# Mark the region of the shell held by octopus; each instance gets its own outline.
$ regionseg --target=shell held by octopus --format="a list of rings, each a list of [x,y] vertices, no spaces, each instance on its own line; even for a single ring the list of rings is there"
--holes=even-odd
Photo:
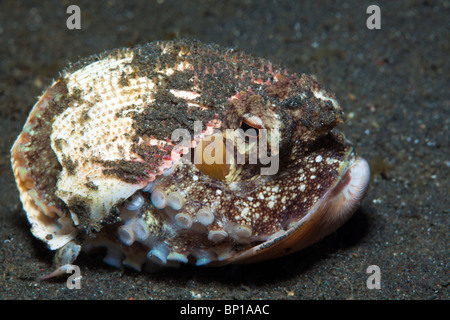
[[[311,245],[339,227],[351,216],[365,196],[370,176],[367,162],[356,155],[350,142],[335,127],[343,120],[343,112],[334,94],[308,75],[292,73],[280,66],[235,50],[188,40],[154,42],[140,46],[109,51],[71,64],[40,98],[33,108],[11,151],[11,161],[21,200],[34,236],[46,243],[49,249],[56,250],[55,265],[61,266],[73,263],[81,249],[90,252],[97,247],[106,247],[105,262],[116,267],[127,266],[140,271],[143,267],[171,266],[183,263],[210,265],[259,261],[285,255]]]

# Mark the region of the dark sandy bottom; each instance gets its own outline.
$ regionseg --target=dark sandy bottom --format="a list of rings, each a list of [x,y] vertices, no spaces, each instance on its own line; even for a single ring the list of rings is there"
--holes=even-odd
[[[0,1],[0,185],[0,299],[449,299],[448,249],[449,211],[448,191],[450,171],[449,140],[450,99],[449,94],[449,1],[377,1],[382,13],[381,31],[366,28],[366,10],[372,1],[264,1],[200,1],[192,6],[185,1],[135,1],[130,4],[117,1],[81,3],[82,30],[66,29],[66,6],[57,1],[39,1],[27,6],[17,1]],[[68,290],[64,279],[38,283],[34,278],[50,271],[52,253],[31,236],[10,168],[9,150],[37,98],[68,61],[109,49],[157,40],[187,37],[239,48],[284,64],[292,70],[315,75],[320,81],[335,92],[347,115],[347,122],[340,127],[355,144],[359,154],[370,161],[373,173],[370,192],[355,215],[338,231],[306,250],[280,259],[252,265],[211,268],[184,267],[151,274],[114,269],[100,263],[100,257],[82,257],[77,261],[82,273],[81,290]],[[366,282],[369,275],[366,271],[370,265],[378,265],[381,273],[381,289],[368,289]]]

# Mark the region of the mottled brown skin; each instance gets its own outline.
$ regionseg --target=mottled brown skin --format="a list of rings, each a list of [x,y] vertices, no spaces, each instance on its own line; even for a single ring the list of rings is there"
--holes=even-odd
[[[275,175],[263,175],[259,174],[260,164],[232,165],[226,179],[215,179],[203,173],[185,156],[170,176],[158,176],[158,188],[174,191],[181,190],[187,193],[184,206],[180,211],[194,217],[199,208],[211,208],[216,220],[203,231],[178,228],[167,214],[151,205],[149,195],[145,194],[146,202],[142,215],[154,237],[168,245],[172,251],[186,255],[192,263],[196,261],[196,250],[212,250],[212,260],[226,260],[236,252],[241,252],[265,241],[278,232],[289,229],[292,224],[302,218],[332,188],[338,183],[344,171],[351,148],[340,134],[331,131],[342,119],[342,110],[332,102],[334,95],[322,87],[317,81],[306,75],[290,74],[284,69],[265,60],[213,45],[206,45],[199,42],[182,40],[171,42],[158,42],[133,48],[134,57],[130,65],[133,69],[132,77],[146,77],[157,82],[157,90],[148,94],[154,100],[146,105],[143,113],[132,111],[135,133],[133,149],[144,161],[105,161],[101,159],[90,159],[102,163],[105,167],[103,175],[116,177],[130,184],[146,181],[151,173],[156,174],[178,141],[170,141],[172,132],[181,127],[194,134],[194,121],[202,121],[203,129],[210,120],[218,120],[221,124],[220,130],[238,129],[245,114],[257,116],[268,130],[279,129],[281,136],[279,153],[281,166]],[[69,156],[59,164],[48,145],[53,116],[58,114],[76,100],[83,99],[83,92],[76,91],[69,95],[62,80],[48,92],[53,97],[46,108],[29,128],[33,128],[29,144],[21,149],[22,167],[28,168],[36,190],[49,202],[55,203],[69,217],[69,209],[83,219],[78,228],[78,241],[84,241],[84,234],[95,235],[105,224],[110,226],[103,231],[112,242],[119,243],[113,232],[122,222],[106,217],[100,221],[89,220],[89,204],[80,198],[64,203],[54,196],[55,185],[62,166],[74,175],[82,164],[71,160]],[[120,50],[114,50],[73,64],[65,72],[72,73],[93,62],[114,55],[120,56],[125,53]],[[218,244],[207,239],[207,232],[212,230],[226,230],[230,237]],[[177,97],[171,93],[171,89],[197,92],[199,96],[192,101]],[[234,226],[242,226],[251,231],[251,238],[231,237]],[[146,141],[153,138],[170,142],[164,147],[138,143],[140,138]],[[125,253],[146,252],[138,242],[129,247],[122,246]],[[123,74],[119,82],[121,89],[130,86],[130,77]],[[193,67],[182,71],[174,70],[183,60]],[[173,68],[173,74],[163,76],[156,71]],[[96,192],[96,184],[87,181],[86,186]],[[120,202],[113,209],[110,214],[116,217]],[[316,98],[316,92],[322,92],[328,99]],[[189,102],[197,103],[201,108],[188,106]],[[123,117],[125,113],[116,113],[117,118]],[[37,152],[45,155],[37,158]],[[90,149],[96,146],[83,146]],[[222,251],[228,252],[220,257]]]

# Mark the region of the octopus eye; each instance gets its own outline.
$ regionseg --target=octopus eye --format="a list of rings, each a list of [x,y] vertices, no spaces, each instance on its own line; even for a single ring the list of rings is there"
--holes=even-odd
[[[246,140],[245,138],[249,137],[252,138],[256,138],[260,137],[260,130],[265,128],[262,120],[258,117],[254,115],[248,114],[244,114],[239,124],[240,134],[242,139]]]

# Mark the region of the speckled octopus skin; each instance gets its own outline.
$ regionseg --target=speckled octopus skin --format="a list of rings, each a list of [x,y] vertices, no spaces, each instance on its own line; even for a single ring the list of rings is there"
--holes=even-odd
[[[81,249],[90,252],[99,247],[106,247],[105,262],[118,267],[124,265],[138,270],[147,267],[176,265],[181,262],[208,265],[257,261],[284,255],[308,246],[338,228],[356,209],[367,191],[369,170],[366,162],[355,155],[351,143],[333,127],[342,122],[343,113],[333,93],[305,74],[292,74],[282,67],[237,51],[194,41],[180,40],[169,42],[156,42],[132,48],[109,51],[77,62],[69,66],[37,102],[11,151],[13,170],[32,233],[57,252],[55,262],[58,266],[73,263]],[[250,142],[247,129],[256,129],[257,141],[267,144],[268,155],[278,158],[278,170],[273,174],[261,174],[261,169],[270,165],[237,161],[237,154],[249,155]],[[206,159],[202,152],[213,140],[214,135],[227,158],[224,164],[203,164],[193,161],[196,154]],[[171,139],[175,129],[184,129],[192,139],[187,145]],[[261,138],[279,137],[276,147]],[[231,142],[232,149],[222,147]]]

